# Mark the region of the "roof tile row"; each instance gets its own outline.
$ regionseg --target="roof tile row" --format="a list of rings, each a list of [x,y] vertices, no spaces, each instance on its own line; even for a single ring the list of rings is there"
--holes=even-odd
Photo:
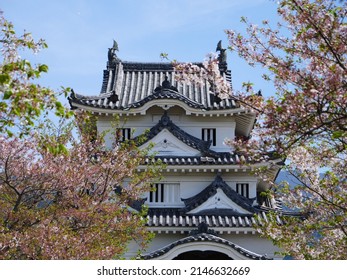
[[[162,99],[171,99],[180,100],[192,108],[210,110],[220,110],[237,108],[239,107],[233,99],[228,99],[220,100],[210,91],[210,87],[207,81],[201,85],[196,85],[175,81],[175,74],[171,63],[151,63],[123,62],[119,60],[104,71],[103,84],[100,96],[86,96],[71,94],[69,98],[70,103],[78,104],[96,108],[123,110],[140,107],[151,100]],[[231,72],[228,70],[223,73],[226,80],[231,83]]]

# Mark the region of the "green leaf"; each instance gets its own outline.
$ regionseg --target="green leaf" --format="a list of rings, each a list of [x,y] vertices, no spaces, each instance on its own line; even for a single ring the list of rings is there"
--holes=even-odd
[[[9,74],[5,73],[6,74],[0,74],[0,84],[6,84],[10,82],[11,78]]]
[[[4,110],[8,108],[8,106],[6,102],[0,102],[0,111]]]
[[[6,132],[9,137],[12,137],[13,135],[13,133],[9,130],[7,128]]]
[[[332,134],[332,139],[337,139],[342,137],[343,135],[344,137],[344,131],[334,131]]]
[[[7,100],[12,96],[13,92],[9,90],[7,91],[5,91],[3,98],[3,100]]]
[[[13,108],[12,111],[14,115],[20,116],[20,112],[18,108]]]
[[[68,149],[65,147],[66,146],[60,143],[58,146],[57,151],[58,149],[58,153],[67,154],[68,154]]]
[[[38,70],[41,72],[43,72],[47,73],[48,71],[48,66],[44,64],[41,65],[40,64]]]

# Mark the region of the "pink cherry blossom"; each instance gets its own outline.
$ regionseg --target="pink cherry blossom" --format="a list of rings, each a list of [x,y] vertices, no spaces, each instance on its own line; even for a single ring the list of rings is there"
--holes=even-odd
[[[346,176],[347,156],[347,63],[347,30],[346,26],[347,2],[330,0],[281,0],[278,4],[278,13],[282,20],[276,25],[265,19],[261,25],[252,24],[245,18],[241,18],[246,26],[246,35],[233,30],[226,30],[231,50],[236,52],[251,65],[261,65],[266,71],[263,76],[265,80],[274,82],[275,92],[271,97],[256,98],[250,88],[246,86],[246,92],[236,91],[228,97],[233,98],[242,106],[251,108],[258,113],[257,122],[252,133],[252,139],[234,138],[225,141],[232,149],[259,160],[267,160],[269,152],[283,158],[287,163],[284,169],[296,178],[295,188],[289,186],[287,181],[277,186],[271,184],[272,195],[281,199],[284,206],[301,213],[301,218],[282,215],[283,222],[279,223],[276,217],[277,213],[269,214],[269,221],[263,221],[264,226],[257,229],[265,236],[269,238],[282,249],[283,253],[299,259],[347,259],[347,183]],[[256,169],[255,174],[266,180],[266,171]],[[179,66],[189,73],[187,66]],[[186,79],[194,80],[187,74]],[[201,70],[195,69],[197,73]]]

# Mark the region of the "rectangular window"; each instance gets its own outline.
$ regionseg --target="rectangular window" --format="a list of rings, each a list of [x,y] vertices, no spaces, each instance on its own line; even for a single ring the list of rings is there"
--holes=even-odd
[[[212,146],[216,146],[216,128],[203,128],[202,131],[202,140],[207,141],[212,141]]]
[[[236,192],[241,195],[245,197],[249,198],[249,184],[247,183],[236,183]]]
[[[169,205],[173,206],[178,204],[180,200],[179,193],[179,184],[175,183],[159,183],[153,185],[153,190],[149,192],[148,199],[148,204],[152,206],[162,206]]]
[[[152,187],[154,188],[151,192],[150,190],[149,198],[149,202],[152,203],[163,203],[164,201],[164,184],[162,183],[160,184],[156,184]]]
[[[131,128],[121,128],[117,129],[117,131],[116,136],[118,141],[123,142],[130,139],[131,137]]]

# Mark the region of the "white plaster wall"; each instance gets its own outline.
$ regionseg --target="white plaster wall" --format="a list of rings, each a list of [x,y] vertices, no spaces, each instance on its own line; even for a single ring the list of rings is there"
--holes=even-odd
[[[260,237],[258,234],[235,234],[229,235],[225,234],[221,234],[220,237],[228,240],[246,249],[259,254],[265,254],[270,258],[280,259],[284,258],[280,256],[275,254],[275,253],[280,251],[279,247],[274,246],[272,242],[269,240],[265,238]]]
[[[166,246],[171,243],[176,241],[187,236],[186,234],[177,233],[177,234],[170,233],[166,233],[164,234],[156,234],[154,238],[150,243],[148,247],[146,248],[145,253],[149,253],[162,248]],[[140,248],[136,242],[133,241],[128,244],[127,248],[128,248],[126,253],[125,253],[124,257],[128,259],[134,257],[137,253]]]
[[[179,193],[181,198],[189,198],[199,193],[212,183],[215,178],[216,174],[214,173],[177,173],[173,173],[169,174],[164,174],[164,179],[160,182],[176,183],[180,183],[180,189]],[[236,191],[236,183],[250,183],[250,198],[256,197],[256,193],[257,179],[253,176],[248,174],[240,173],[236,173],[233,171],[230,173],[225,173],[221,174],[223,180],[232,188]],[[182,201],[182,207],[184,204]]]
[[[173,108],[169,110],[169,116],[173,122],[186,132],[200,139],[201,139],[201,128],[216,128],[216,146],[210,148],[213,150],[221,152],[225,152],[230,151],[230,147],[224,145],[224,141],[226,138],[230,139],[234,138],[236,124],[234,118],[229,116],[222,116],[216,117],[187,115],[178,108]],[[128,116],[123,116],[119,118],[119,127],[134,128],[134,137],[138,136],[145,132],[145,130],[150,128],[157,124],[164,112],[162,109],[153,107],[148,110],[148,114],[144,115]],[[97,122],[98,132],[113,131],[115,126],[112,127],[112,122],[115,125],[115,117],[107,116],[99,116]],[[112,142],[113,136],[109,134],[106,138],[106,142],[109,148],[112,146]]]
[[[230,151],[230,147],[225,146],[223,143],[225,138],[233,138],[235,135],[235,118],[228,116],[208,117],[187,116],[181,108],[171,108],[169,111],[169,116],[175,124],[188,133],[198,138],[201,138],[201,128],[217,128],[217,146],[211,148],[217,151],[223,152]],[[180,182],[180,189],[179,193],[181,198],[188,198],[199,193],[205,188],[214,180],[216,175],[214,172],[188,173],[177,172],[177,173],[164,174],[164,180],[161,181],[171,183]],[[119,127],[133,128],[135,137],[157,124],[164,111],[158,107],[153,107],[148,110],[146,115],[129,116],[120,118]],[[260,254],[267,254],[271,258],[277,249],[267,240],[263,239],[256,235],[239,235],[233,234],[220,236],[247,249]],[[240,170],[221,174],[223,179],[234,189],[236,189],[236,183],[250,183],[250,197],[256,197],[256,191],[257,179],[253,176]],[[147,252],[152,252],[186,236],[187,235],[167,233],[168,234],[157,234],[155,238],[150,244]],[[105,116],[100,116],[97,123],[98,131],[101,132],[109,130],[113,130],[111,122],[114,118]],[[128,247],[129,249],[125,256],[128,258],[137,254],[138,246],[134,243],[130,243]],[[106,138],[107,147],[111,147],[113,140],[113,136],[109,134]],[[185,206],[183,202],[177,206]]]
[[[178,173],[163,174],[163,178],[159,183],[165,183],[178,184],[180,189],[176,192],[179,197],[172,200],[176,203],[167,204],[163,203],[157,204],[151,203],[150,207],[166,208],[169,207],[178,207],[176,208],[184,207],[185,205],[181,198],[186,199],[196,195],[202,191],[212,183],[216,176],[216,173],[186,173],[176,172]],[[250,198],[256,197],[257,179],[253,176],[242,173],[232,173],[230,174],[225,173],[221,174],[222,178],[232,189],[236,190],[236,183],[243,182],[248,182],[250,185]],[[148,192],[143,195],[144,198],[148,198]],[[126,187],[127,181],[124,182],[124,187]],[[144,203],[149,204],[148,201]]]

